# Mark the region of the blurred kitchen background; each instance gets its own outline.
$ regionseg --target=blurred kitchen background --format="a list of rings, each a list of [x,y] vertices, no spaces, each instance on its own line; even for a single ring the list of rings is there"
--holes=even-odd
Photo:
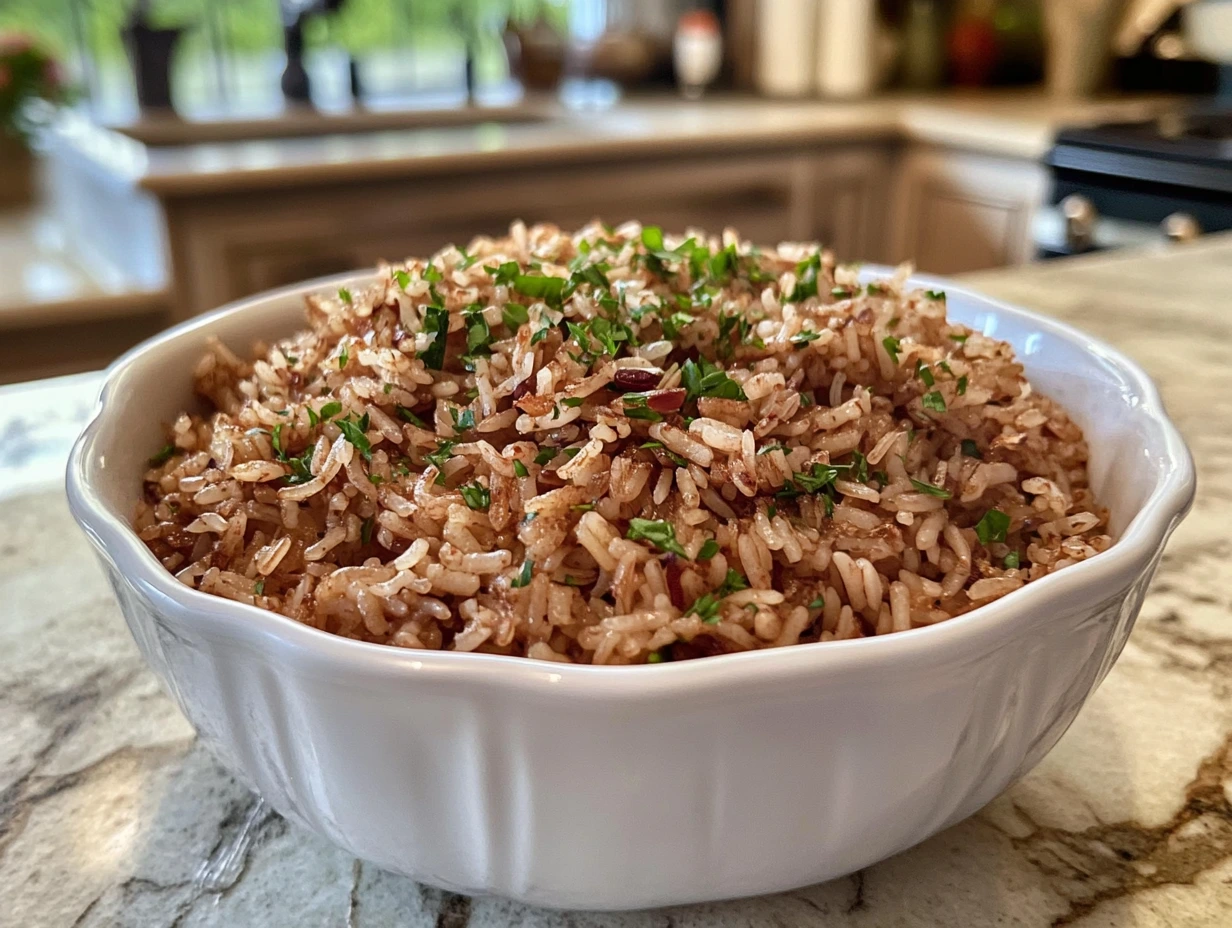
[[[820,239],[846,260],[913,261],[923,270],[949,274],[1140,244],[1168,247],[1232,227],[1232,0],[440,0],[0,0],[0,336],[5,340],[0,383],[94,368],[166,325],[256,291],[500,232],[515,217],[577,225],[597,215],[612,223],[632,217],[674,229],[732,225],[754,240]]]

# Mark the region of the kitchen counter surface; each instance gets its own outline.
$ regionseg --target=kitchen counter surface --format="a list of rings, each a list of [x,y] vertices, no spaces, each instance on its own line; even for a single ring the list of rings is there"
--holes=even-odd
[[[602,112],[572,112],[550,103],[539,109],[542,120],[170,146],[149,148],[123,135],[84,123],[68,124],[60,142],[106,170],[164,197],[342,181],[350,182],[616,159],[635,156],[687,156],[709,152],[851,141],[910,140],[1035,161],[1048,150],[1054,130],[1064,124],[1143,118],[1174,102],[1157,96],[1057,102],[1037,91],[986,91],[916,96],[890,95],[849,103],[717,97],[693,104],[674,97],[632,98]]]
[[[1052,263],[973,277],[984,290],[1071,321],[1129,352],[1154,376],[1198,463],[1197,505],[1173,539],[1125,652],[1065,737],[1035,770],[976,815],[913,849],[844,879],[772,897],[615,916],[551,912],[429,889],[360,862],[281,819],[219,768],[141,662],[99,567],[68,515],[59,480],[69,441],[86,416],[100,377],[92,374],[0,390],[0,599],[6,608],[0,635],[0,927],[35,926],[428,926],[807,926],[953,925],[1210,926],[1232,924],[1232,550],[1232,394],[1224,386],[1232,340],[1232,236],[1187,247]]]

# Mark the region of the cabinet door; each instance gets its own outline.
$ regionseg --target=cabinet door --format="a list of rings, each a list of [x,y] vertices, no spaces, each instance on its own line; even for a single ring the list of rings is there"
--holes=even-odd
[[[913,261],[922,272],[949,274],[1020,264],[1032,259],[1031,219],[1043,196],[1047,182],[1045,170],[1036,163],[959,152],[923,149],[906,151],[897,177],[890,236],[892,256],[894,261]]]
[[[818,241],[833,250],[839,262],[888,261],[891,253],[884,239],[885,219],[889,205],[890,151],[878,144],[857,147],[819,155],[814,163],[813,224],[805,238]]]
[[[178,311],[187,316],[257,291],[343,269],[374,265],[378,260],[430,254],[448,243],[466,244],[475,234],[499,235],[515,220],[549,221],[571,230],[597,217],[615,223],[633,218],[677,231],[693,225],[717,233],[731,225],[753,241],[769,242],[810,237],[813,225],[815,162],[806,154],[777,153],[757,156],[740,155],[502,172],[484,175],[301,189],[291,192],[182,201],[168,205],[167,216],[174,261]]]

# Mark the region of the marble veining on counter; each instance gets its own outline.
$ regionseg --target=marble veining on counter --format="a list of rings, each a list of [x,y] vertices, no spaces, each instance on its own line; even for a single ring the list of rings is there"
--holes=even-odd
[[[1136,628],[1121,658],[1064,738],[1039,767],[974,816],[901,855],[840,880],[774,896],[717,904],[613,915],[550,912],[427,888],[354,859],[278,817],[218,767],[142,663],[100,570],[68,514],[58,480],[69,430],[61,424],[32,436],[39,423],[85,417],[98,382],[94,376],[8,389],[0,395],[0,476],[25,468],[21,483],[0,490],[0,766],[0,928],[35,926],[441,926],[782,926],[1212,926],[1232,924],[1232,543],[1232,394],[1224,385],[1232,339],[1232,237],[1186,248],[1055,263],[973,277],[983,290],[1064,318],[1128,351],[1155,377],[1198,462],[1199,492],[1193,513],[1174,536]],[[41,485],[30,481],[38,466],[46,471]]]

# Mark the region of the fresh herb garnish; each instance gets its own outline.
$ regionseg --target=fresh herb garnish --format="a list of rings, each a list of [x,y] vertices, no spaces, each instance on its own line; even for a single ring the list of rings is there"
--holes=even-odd
[[[821,337],[820,333],[804,330],[791,339],[792,344],[798,347],[801,347]]]
[[[507,285],[514,282],[520,272],[520,267],[516,261],[507,261],[498,266],[485,266],[485,270],[493,277],[494,284],[499,285]]]
[[[490,507],[491,497],[490,490],[477,482],[459,487],[460,492],[467,506],[473,510],[486,510]]]
[[[737,571],[729,568],[721,585],[713,591],[700,597],[685,611],[684,615],[697,614],[705,624],[716,624],[719,620],[719,609],[722,600],[735,592],[748,589],[748,584],[744,576]]]
[[[556,457],[559,452],[558,448],[550,447],[546,447],[541,449],[534,459],[534,463],[543,466],[551,462]]]
[[[405,291],[410,282],[410,275],[405,269],[395,269],[392,276],[400,288]]]
[[[456,407],[450,407],[449,411],[452,421],[455,434],[461,434],[467,431],[475,428],[475,419],[473,410],[466,408],[460,414]]]
[[[963,375],[957,380],[956,389],[958,395],[965,395],[968,387],[968,375]]]
[[[421,429],[427,429],[426,423],[410,409],[404,406],[398,405],[396,408],[398,415],[405,421]]]
[[[961,442],[961,452],[965,456],[981,460],[983,456],[976,442],[971,439],[963,439]]]
[[[370,425],[369,414],[365,413],[358,421],[353,421],[349,414],[346,418],[338,420],[335,423],[341,431],[348,442],[352,444],[361,454],[365,460],[371,460],[371,445],[366,433]]]
[[[1020,556],[1018,551],[1015,550],[1008,553],[1003,560],[1004,569],[1017,569],[1020,565]]]
[[[319,423],[323,423],[327,422],[342,411],[342,404],[337,401],[331,401],[323,406],[319,412],[315,410],[310,406],[306,407],[310,425],[314,427]]]
[[[284,425],[282,422],[273,427],[271,434],[271,444],[276,456],[280,460],[286,460],[286,455],[282,446],[281,435]]]
[[[663,416],[647,406],[648,398],[645,393],[629,393],[622,396],[623,411],[628,418],[654,422],[662,421]]]
[[[726,372],[703,357],[697,362],[687,359],[681,368],[681,381],[687,392],[686,401],[694,401],[702,396],[745,401],[747,397],[739,383],[727,376]]]
[[[631,540],[645,540],[655,545],[661,550],[687,558],[688,554],[676,539],[674,528],[671,523],[661,520],[650,520],[642,518],[634,518],[630,520],[626,537]]]
[[[444,469],[445,463],[453,456],[452,451],[457,442],[449,440],[438,441],[436,452],[424,455],[425,460],[436,467],[438,471],[438,475],[435,481],[437,485],[445,485]]]
[[[472,355],[490,353],[491,331],[481,308],[475,303],[473,308],[469,308],[465,313],[465,317],[467,336],[467,353]]]
[[[422,274],[422,279],[430,283],[437,283],[442,281],[443,277],[442,273],[433,263],[428,263],[425,267]]]
[[[924,364],[917,358],[915,374],[928,388],[934,386],[935,382],[935,378],[928,365]]]
[[[610,289],[611,285],[604,272],[608,264],[592,264],[574,269],[568,283],[570,291],[575,290],[583,283],[589,284],[594,291],[606,291]]]
[[[868,464],[866,456],[858,450],[852,450],[852,474],[857,482],[863,483],[867,483],[869,478]]]
[[[910,481],[913,487],[919,492],[940,499],[949,499],[953,495],[948,491],[941,487],[912,478]]]
[[[935,290],[929,290],[924,293],[928,299],[936,301],[945,301],[947,297],[945,291]]]
[[[649,653],[646,659],[646,663],[657,663],[664,662],[666,659],[662,650],[657,650]]]
[[[370,516],[363,521],[361,528],[361,544],[366,545],[370,544],[374,526],[374,517]]]
[[[530,342],[531,346],[534,346],[544,339],[552,330],[552,325],[545,325],[533,333]]]
[[[659,441],[647,441],[639,446],[639,448],[649,450],[659,450],[667,457],[678,467],[688,467],[688,461],[683,457],[668,449]]]
[[[766,514],[768,519],[773,519],[777,514],[778,510],[776,505],[771,504],[767,507]]]
[[[631,345],[637,344],[633,331],[623,323],[613,322],[606,318],[600,317],[591,321],[588,327],[590,335],[603,348],[603,352],[615,358],[620,350],[620,342],[626,342]]]
[[[264,594],[266,579],[262,578],[255,583],[253,589],[254,595],[259,596]]]
[[[890,358],[893,364],[897,365],[899,360],[900,340],[893,336],[886,336],[882,341],[883,346]]]
[[[792,291],[787,298],[788,302],[796,303],[818,295],[818,278],[821,262],[821,253],[815,253],[797,264],[795,270],[797,281]]]
[[[583,449],[579,447],[564,448],[562,452],[567,460],[571,460],[579,454]]]
[[[921,401],[923,408],[933,411],[942,413],[946,412],[947,408],[944,398],[939,391],[933,391],[922,396]]]
[[[586,512],[594,511],[596,507],[594,503],[586,503],[584,504],[577,504],[570,506],[571,511]]]
[[[976,534],[982,544],[987,545],[994,542],[1005,542],[1011,521],[1010,516],[995,508],[987,511],[976,525]]]
[[[548,305],[557,308],[561,305],[563,293],[568,282],[565,278],[527,274],[518,274],[513,281],[513,288],[524,296],[532,299],[541,300]]]
[[[696,321],[694,316],[689,313],[682,311],[677,311],[666,317],[661,319],[661,323],[665,337],[672,340],[678,338],[681,330]]]
[[[824,597],[819,596],[807,604],[807,608],[811,610],[824,608],[825,604]]]
[[[877,481],[880,487],[884,488],[884,487],[889,485],[890,480],[887,472],[883,470],[873,471],[871,476],[873,480]]]
[[[807,472],[795,472],[791,478],[787,480],[783,488],[775,494],[780,498],[792,498],[805,494],[816,494],[828,490],[832,485],[841,471],[851,465],[834,465],[818,463],[813,463]]]
[[[565,406],[571,408],[581,407],[585,401],[583,397],[566,397],[560,402]]]
[[[351,292],[346,288],[340,288],[337,293],[338,296],[341,301],[347,304],[351,304],[353,300]]]
[[[154,455],[148,459],[148,466],[152,468],[160,466],[168,461],[172,457],[180,451],[174,443],[167,443]]]
[[[709,538],[702,545],[697,556],[697,560],[702,561],[706,561],[710,560],[720,551],[720,547],[715,539]]]
[[[423,361],[426,367],[435,370],[441,370],[444,364],[449,324],[449,315],[447,310],[440,306],[428,306],[425,311],[424,332],[433,335],[432,341],[427,348],[418,353],[418,357]]]
[[[527,308],[521,304],[510,302],[502,306],[502,320],[508,329],[515,331],[529,322],[529,314]]]
[[[515,476],[522,478],[529,476],[529,472],[525,464],[521,461],[515,458],[512,463]]]
[[[337,361],[339,370],[343,370],[346,366],[349,360],[348,346],[343,343]]]
[[[968,334],[950,334],[948,337],[949,339],[958,343],[964,343],[968,340],[969,336]]]
[[[288,457],[286,463],[291,467],[292,473],[284,477],[288,486],[306,483],[314,477],[311,470],[311,464],[316,448],[315,444],[309,444],[305,450],[298,456]]]
[[[510,586],[514,588],[523,588],[529,585],[531,581],[533,569],[533,562],[527,558],[522,566],[519,575],[510,581]]]
[[[380,474],[370,473],[367,478],[370,483],[375,486],[380,486],[384,482],[384,478]]]

